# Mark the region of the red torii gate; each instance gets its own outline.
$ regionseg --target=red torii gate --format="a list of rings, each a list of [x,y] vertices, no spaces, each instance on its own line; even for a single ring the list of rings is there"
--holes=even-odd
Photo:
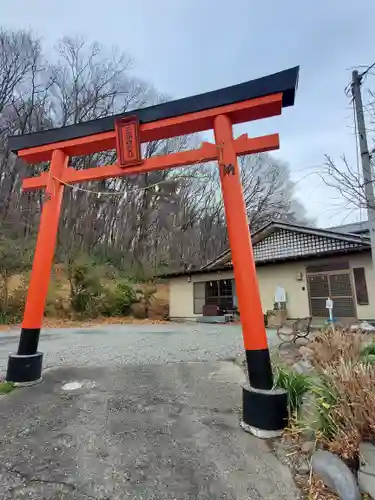
[[[50,160],[50,170],[41,176],[23,179],[23,191],[46,189],[17,355],[11,354],[8,361],[7,380],[22,384],[40,381],[42,372],[42,353],[37,350],[53,260],[61,206],[65,183],[72,184],[170,168],[217,160],[219,165],[221,184],[238,298],[250,386],[243,388],[243,423],[258,435],[269,435],[283,428],[287,414],[286,392],[273,390],[273,378],[246,212],[237,156],[279,149],[278,134],[249,139],[246,134],[234,139],[231,125],[282,114],[282,107],[294,105],[299,68],[295,67],[275,74],[230,87],[118,115],[42,132],[8,138],[10,149],[29,164]],[[215,144],[204,142],[199,149],[142,159],[140,144],[146,142],[199,132],[214,129]],[[112,149],[117,149],[118,161],[113,165],[77,170],[68,166],[69,158],[78,155],[86,155]]]

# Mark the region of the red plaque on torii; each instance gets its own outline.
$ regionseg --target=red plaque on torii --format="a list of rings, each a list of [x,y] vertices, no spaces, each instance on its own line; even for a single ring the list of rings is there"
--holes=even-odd
[[[119,166],[124,167],[139,165],[142,161],[141,151],[140,132],[139,119],[135,116],[130,116],[118,120],[115,122],[116,146],[118,160],[117,162]]]

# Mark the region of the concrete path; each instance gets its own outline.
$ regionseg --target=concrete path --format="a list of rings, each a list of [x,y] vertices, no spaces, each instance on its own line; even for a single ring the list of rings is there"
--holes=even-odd
[[[243,380],[243,372],[232,362],[201,363],[184,362],[160,365],[126,365],[115,368],[61,368],[48,370],[42,383],[31,388],[18,389],[0,400],[0,498],[6,500],[105,500],[194,500],[264,500],[290,500],[298,498],[289,470],[280,464],[265,443],[241,431],[239,425],[241,397],[240,384]]]
[[[34,387],[18,389],[0,399],[0,498],[6,500],[142,500],[231,500],[244,499],[290,500],[299,497],[289,471],[280,464],[266,444],[240,430],[241,388],[244,378],[242,370],[232,361],[223,361],[243,352],[241,331],[238,326],[179,324],[153,325],[127,325],[81,329],[60,329],[43,331],[40,346],[45,355],[44,382]],[[0,335],[0,363],[4,371],[9,352],[17,349],[18,332]],[[274,333],[269,332],[270,344],[276,342]]]

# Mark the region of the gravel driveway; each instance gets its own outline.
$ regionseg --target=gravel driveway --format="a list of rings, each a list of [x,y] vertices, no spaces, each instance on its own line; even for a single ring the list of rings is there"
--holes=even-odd
[[[213,361],[219,359],[233,358],[243,352],[241,327],[237,325],[212,325],[192,323],[168,323],[166,324],[137,324],[101,326],[86,328],[47,329],[42,332],[39,348],[44,354],[44,367],[49,367],[61,365],[70,366],[119,366],[125,364],[160,364],[169,362],[190,361]],[[15,330],[0,335],[0,368],[3,372],[6,369],[8,354],[17,350],[19,331]],[[274,331],[269,330],[268,334],[270,346],[278,342]]]
[[[236,363],[221,360],[243,353],[241,329],[235,325],[169,324],[101,326],[93,328],[45,330],[41,337],[40,348],[45,354],[45,370],[42,383],[32,387],[22,388],[0,398],[0,498],[6,500],[273,500],[289,500],[299,498],[290,471],[277,460],[266,443],[242,432],[239,425],[241,410],[241,387],[246,375]],[[18,331],[0,336],[1,368],[5,369],[9,352],[17,349]],[[275,334],[269,331],[270,344],[275,343]]]

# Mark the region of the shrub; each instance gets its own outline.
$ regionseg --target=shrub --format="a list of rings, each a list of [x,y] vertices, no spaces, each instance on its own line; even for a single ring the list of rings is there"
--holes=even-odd
[[[333,332],[332,328],[326,328],[321,331],[312,344],[308,345],[314,353],[313,360],[314,364],[321,367],[328,363],[334,364],[339,363],[344,356],[346,360],[350,360],[354,363],[359,361],[361,357],[362,345],[362,334],[356,333],[351,333],[337,327]]]
[[[71,291],[70,296],[71,308],[76,312],[85,315],[89,315],[94,318],[99,312],[97,307],[99,298],[103,292],[103,288],[101,284],[100,278],[96,268],[89,261],[80,261],[82,262],[73,263],[68,266],[68,277],[70,284]]]
[[[61,318],[65,318],[70,316],[71,314],[70,302],[69,299],[63,291],[63,283],[57,274],[52,274],[51,280],[47,296],[44,314],[46,317]]]
[[[361,352],[361,358],[364,362],[368,363],[375,364],[375,342],[373,339],[372,342],[363,348]]]
[[[310,389],[311,385],[310,377],[304,374],[300,374],[283,366],[277,366],[274,385],[287,391],[288,399],[288,406],[289,416],[293,417],[297,416],[302,402],[303,395]]]
[[[124,281],[118,283],[115,289],[105,288],[103,293],[99,300],[99,309],[102,314],[108,316],[125,316],[129,314],[131,306],[136,301],[136,295],[131,285]]]
[[[320,429],[322,439],[331,451],[335,452],[347,459],[358,459],[358,445],[362,440],[373,441],[375,434],[375,395],[373,390],[375,379],[375,366],[370,364],[352,362],[342,358],[340,363],[326,366],[322,371],[323,389],[317,401],[318,412],[321,418]]]
[[[23,278],[20,283],[18,287],[13,290],[7,297],[6,307],[3,302],[0,308],[0,324],[7,324],[18,323],[22,320],[26,299],[28,286],[28,282],[27,278]]]
[[[375,365],[368,361],[372,355],[373,347],[369,346],[363,350],[361,344],[362,336],[339,329],[334,332],[330,329],[323,332],[321,336],[311,345],[315,355],[313,361],[321,382],[312,388],[316,396],[315,402],[317,414],[319,419],[318,438],[324,446],[352,463],[358,463],[358,445],[363,440],[373,441],[375,437],[375,394],[373,390],[375,379]]]
[[[149,315],[149,310],[151,306],[154,296],[157,291],[157,289],[155,285],[151,283],[152,284],[146,284],[136,290],[136,292],[138,296],[138,301],[143,305],[144,311],[144,318],[147,318]],[[138,309],[141,310],[141,308]]]
[[[143,303],[137,302],[138,303],[134,303],[131,308],[131,313],[134,318],[139,319],[146,319],[147,317],[147,313],[145,305]]]

